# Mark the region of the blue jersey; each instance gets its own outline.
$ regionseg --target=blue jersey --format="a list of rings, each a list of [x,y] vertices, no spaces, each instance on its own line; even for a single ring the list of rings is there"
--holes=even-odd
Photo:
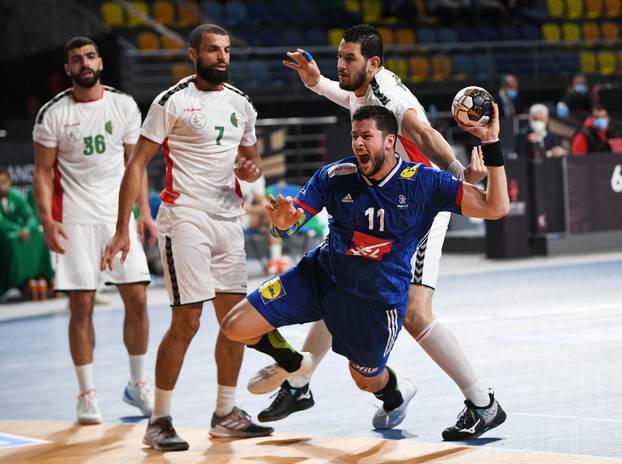
[[[448,173],[399,159],[394,169],[380,182],[375,184],[359,173],[355,156],[328,165],[318,170],[300,191],[294,200],[295,204],[305,211],[304,219],[290,229],[291,234],[325,206],[330,216],[328,241],[322,245],[318,259],[324,270],[340,289],[377,304],[401,304],[407,299],[409,283],[412,277],[410,260],[419,242],[428,232],[437,213],[441,211],[461,212],[462,182]]]

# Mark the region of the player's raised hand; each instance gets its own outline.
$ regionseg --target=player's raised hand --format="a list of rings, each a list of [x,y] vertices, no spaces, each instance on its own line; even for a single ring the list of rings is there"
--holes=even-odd
[[[302,49],[298,49],[294,52],[287,52],[287,56],[294,61],[283,60],[283,65],[298,72],[300,78],[305,85],[311,87],[315,86],[319,81],[321,74],[320,69],[310,53]]]
[[[249,182],[253,182],[258,179],[261,173],[259,168],[256,164],[249,160],[240,156],[234,166],[234,173],[238,179]]]
[[[300,208],[296,208],[294,204],[291,196],[283,197],[283,195],[279,194],[277,199],[272,195],[268,195],[268,203],[265,207],[271,219],[272,224],[278,229],[282,230],[286,230],[291,226],[299,221],[304,215],[304,210]]]
[[[454,119],[460,127],[463,130],[479,138],[483,143],[495,141],[499,139],[499,118],[498,105],[494,102],[492,102],[492,114],[489,123],[485,126],[468,126],[463,124],[454,117]]]
[[[126,232],[121,233],[117,231],[107,244],[100,265],[100,270],[104,271],[107,266],[111,270],[116,255],[121,252],[120,262],[123,264],[128,254],[130,246],[130,241],[129,234]]]
[[[68,238],[63,226],[62,223],[52,220],[48,221],[50,222],[42,221],[42,225],[44,232],[44,239],[47,246],[50,251],[61,254],[64,254],[65,250],[61,244],[61,237],[67,240]]]
[[[470,184],[474,184],[479,182],[484,179],[487,175],[487,169],[483,161],[483,155],[481,150],[481,146],[474,146],[471,155],[471,162],[469,166],[464,170],[464,180]]]

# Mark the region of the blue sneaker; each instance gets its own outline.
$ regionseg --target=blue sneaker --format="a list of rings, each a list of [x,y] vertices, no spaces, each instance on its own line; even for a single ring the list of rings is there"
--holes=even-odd
[[[386,411],[382,406],[376,412],[372,420],[373,428],[377,430],[387,429],[391,429],[399,425],[405,418],[408,405],[417,392],[416,384],[410,378],[403,378],[398,380],[398,388],[402,395],[403,401],[400,406],[390,411]]]
[[[129,382],[128,383],[124,390],[123,397],[123,401],[139,409],[145,417],[149,417],[152,415],[153,405],[153,393],[146,382],[139,381],[135,383]]]

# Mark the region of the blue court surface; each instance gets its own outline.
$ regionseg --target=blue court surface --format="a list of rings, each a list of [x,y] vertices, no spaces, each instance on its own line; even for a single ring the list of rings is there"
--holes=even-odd
[[[492,387],[509,417],[505,424],[467,445],[595,456],[622,459],[622,253],[493,262],[477,256],[444,255],[434,303],[436,315],[453,330],[482,380]],[[277,434],[301,433],[331,437],[402,440],[425,443],[440,442],[442,429],[454,423],[464,401],[457,387],[427,356],[408,333],[402,331],[388,362],[400,376],[407,376],[417,381],[419,391],[399,429],[380,434],[370,429],[376,402],[371,395],[358,391],[349,376],[345,359],[329,352],[310,383],[317,405],[274,424]],[[77,384],[68,348],[67,331],[68,316],[61,299],[48,304],[51,314],[20,318],[33,313],[33,303],[0,306],[0,316],[7,318],[0,323],[0,421],[74,421]],[[109,304],[96,306],[95,380],[104,421],[146,424],[146,420],[135,416],[136,411],[121,401],[122,390],[128,379],[128,364],[121,333],[123,311],[116,294],[106,294]],[[217,326],[211,305],[205,304],[201,328],[189,350],[173,400],[173,416],[177,426],[208,429],[215,402],[216,374],[213,352]],[[253,396],[244,387],[253,373],[268,362],[267,357],[247,349],[239,383],[238,405],[255,415],[272,401],[268,396]],[[162,287],[154,286],[150,290],[150,373],[155,363],[155,352],[171,316]],[[281,330],[294,346],[301,347],[307,330],[304,325]],[[251,287],[261,282],[260,275],[251,280]]]

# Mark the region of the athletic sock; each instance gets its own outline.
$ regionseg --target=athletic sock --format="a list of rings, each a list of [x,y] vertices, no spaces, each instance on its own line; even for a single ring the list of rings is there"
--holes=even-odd
[[[215,414],[220,417],[228,415],[233,409],[235,405],[236,387],[234,386],[227,386],[218,384],[217,389],[217,393]]]
[[[462,391],[465,397],[478,406],[484,406],[489,404],[490,399],[486,390],[482,385],[461,348],[458,341],[451,331],[436,319],[416,337],[417,341],[430,357],[443,369]]]
[[[146,353],[141,355],[129,355],[130,373],[131,381],[133,385],[139,382],[146,382],[146,373],[147,357]]]
[[[248,346],[266,354],[274,358],[278,365],[288,372],[293,372],[299,369],[303,358],[301,354],[296,351],[282,336],[276,328],[275,330],[263,335],[257,344]]]
[[[299,388],[309,384],[314,371],[331,347],[332,339],[331,334],[322,319],[313,323],[308,333],[301,351],[313,353],[313,371],[303,376],[299,376],[291,377],[288,379],[291,386]]]
[[[399,390],[397,382],[397,378],[393,370],[388,366],[386,367],[388,374],[388,381],[384,388],[377,392],[373,393],[375,397],[382,401],[384,410],[388,412],[393,410],[400,406],[403,402],[403,398],[401,393]]]
[[[93,373],[93,363],[78,366],[74,366],[75,368],[79,385],[80,394],[84,393],[94,388]]]
[[[174,390],[163,390],[156,387],[155,390],[154,407],[152,415],[150,421],[152,423],[159,418],[169,416],[171,415],[170,411],[170,407],[173,393]]]

